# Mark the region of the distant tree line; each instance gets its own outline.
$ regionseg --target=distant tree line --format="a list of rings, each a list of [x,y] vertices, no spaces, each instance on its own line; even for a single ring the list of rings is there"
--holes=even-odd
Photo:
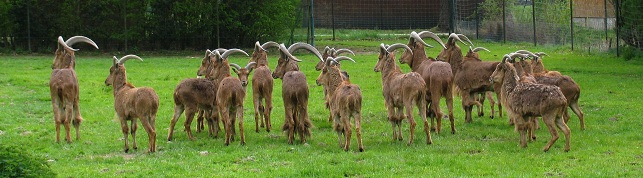
[[[71,0],[0,0],[0,51],[17,51],[50,52],[56,45],[55,41],[58,36],[62,36],[66,38],[77,35],[87,36],[99,44],[101,50],[133,51],[140,50],[199,50],[207,48],[213,48],[250,47],[255,41],[284,40],[289,36],[290,29],[297,25],[296,18],[296,9],[299,5],[300,0],[189,0],[89,0],[85,1]]]

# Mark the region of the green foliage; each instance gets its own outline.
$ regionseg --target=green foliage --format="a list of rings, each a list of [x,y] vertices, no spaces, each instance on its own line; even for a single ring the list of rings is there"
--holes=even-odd
[[[621,38],[626,44],[639,50],[643,50],[643,14],[642,10],[643,6],[639,0],[621,0],[620,11],[620,22],[616,24],[621,31]]]
[[[626,46],[628,47],[621,48],[622,57],[626,60],[636,60],[640,61],[643,60],[643,51],[634,47],[630,46]]]
[[[31,155],[24,151],[25,148],[20,148],[16,146],[7,145],[5,142],[4,144],[0,145],[0,177],[56,177],[56,174],[50,167],[44,159],[36,156]]]

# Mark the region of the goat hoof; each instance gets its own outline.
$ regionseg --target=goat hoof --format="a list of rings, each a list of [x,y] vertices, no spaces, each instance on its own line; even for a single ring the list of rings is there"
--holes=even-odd
[[[129,148],[128,148],[123,151],[126,153],[130,152],[129,151]]]
[[[359,152],[364,152],[364,148],[359,148]]]

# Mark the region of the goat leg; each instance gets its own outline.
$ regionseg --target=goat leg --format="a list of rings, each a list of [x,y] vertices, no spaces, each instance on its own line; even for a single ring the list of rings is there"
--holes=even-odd
[[[75,129],[76,133],[76,140],[80,140],[80,125],[83,120],[82,116],[81,116],[78,102],[78,98],[75,103],[74,101],[74,107],[73,107],[75,114],[74,113],[74,118],[72,121],[72,123]]]
[[[239,120],[238,124],[239,124],[240,139],[241,145],[245,145],[246,144],[244,132],[243,123],[243,105],[241,105],[237,107],[236,111],[236,116]]]
[[[186,121],[184,122],[184,126],[185,130],[187,133],[189,139],[191,140],[195,140],[195,139],[192,134],[191,129],[191,122],[193,121],[195,113],[196,113],[196,109],[194,108],[188,108],[186,112]]]
[[[170,141],[172,141],[173,134],[175,125],[178,120],[180,116],[184,111],[184,106],[182,105],[175,105],[174,110],[174,114],[170,124],[170,128],[169,128],[167,140]]]
[[[129,129],[127,123],[127,122],[124,117],[120,117],[119,115],[120,123],[121,121],[121,126],[124,137],[124,152],[127,153],[128,153],[129,149],[128,140],[129,133]]]
[[[357,112],[355,113],[354,114],[355,124],[355,128],[357,136],[357,140],[360,153],[364,151],[364,147],[362,143],[361,123],[361,113]]]
[[[273,107],[272,102],[272,96],[266,96],[265,101],[266,104],[265,105],[263,112],[264,116],[263,117],[265,121],[266,127],[266,131],[269,133],[272,127],[271,122],[271,111]]]
[[[137,119],[135,118],[131,118],[131,132],[133,143],[132,141],[133,145],[133,149],[137,150],[136,135],[137,127],[138,127],[137,123]]]
[[[259,125],[261,121],[261,125],[262,129],[264,127],[264,123],[261,117],[263,113],[261,103],[260,97],[259,99],[258,96],[254,96],[253,99],[254,108],[255,114],[254,113],[255,119],[255,132],[258,133],[259,133]]]

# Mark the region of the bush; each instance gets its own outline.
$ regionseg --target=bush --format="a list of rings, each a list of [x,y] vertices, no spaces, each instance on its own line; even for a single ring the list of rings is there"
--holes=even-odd
[[[56,175],[51,169],[45,159],[31,155],[27,153],[20,148],[14,146],[0,145],[0,177],[55,177]]]

